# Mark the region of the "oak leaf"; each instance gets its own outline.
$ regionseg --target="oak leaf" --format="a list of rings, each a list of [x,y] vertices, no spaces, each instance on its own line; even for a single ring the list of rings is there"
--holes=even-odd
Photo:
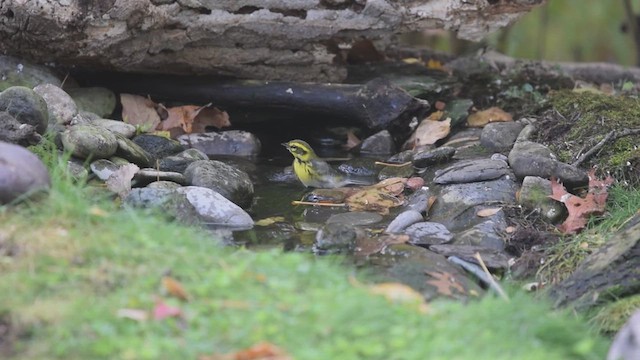
[[[167,118],[161,122],[156,129],[162,131],[169,131],[171,139],[183,134],[198,133],[206,132],[206,127],[211,126],[219,129],[230,125],[229,117],[227,113],[214,107],[210,107],[211,103],[203,106],[187,105],[167,108]]]
[[[467,121],[467,127],[483,127],[487,124],[493,122],[504,122],[513,121],[512,115],[497,107],[493,107],[480,111],[478,111],[468,116]]]
[[[142,96],[122,93],[124,94],[120,94],[120,99],[122,107],[122,117],[123,121],[139,128],[142,132],[146,132],[155,129],[161,121],[161,117],[158,113],[157,108],[157,104],[150,99]]]

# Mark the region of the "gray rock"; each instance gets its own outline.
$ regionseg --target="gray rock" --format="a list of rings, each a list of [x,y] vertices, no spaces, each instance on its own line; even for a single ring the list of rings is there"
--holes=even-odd
[[[70,124],[73,118],[77,115],[78,111],[76,104],[68,94],[58,86],[50,84],[43,84],[35,87],[33,91],[41,96],[46,101],[48,112],[48,122],[55,124]]]
[[[456,150],[455,148],[448,146],[442,146],[435,149],[420,151],[414,154],[413,159],[413,163],[415,167],[422,168],[432,165],[443,163],[447,162],[452,159],[455,154]]]
[[[566,186],[571,188],[585,186],[588,184],[588,176],[586,172],[574,166],[558,161],[549,149],[544,145],[529,141],[524,140],[522,141],[517,141],[509,154],[509,163],[515,174],[519,178],[523,178],[527,176],[536,176],[544,178],[548,178],[555,177],[561,180]]]
[[[156,181],[152,182],[147,185],[147,188],[162,189],[164,189],[173,190],[178,188],[182,186],[178,183],[170,181],[162,180],[158,181]]]
[[[382,216],[376,213],[370,212],[346,212],[344,213],[334,214],[329,217],[326,223],[339,223],[351,226],[368,225],[377,223],[382,220]]]
[[[243,228],[249,228],[253,226],[254,222],[250,215],[241,208],[217,192],[207,188],[192,186],[177,188],[175,192],[184,196],[188,203],[196,213],[202,222],[211,225],[229,226]],[[183,219],[180,212],[177,212],[178,219]],[[186,211],[186,217],[191,216]]]
[[[430,211],[430,220],[444,224],[451,231],[458,231],[467,229],[480,222],[487,219],[476,216],[477,211],[483,208],[487,204],[494,206],[500,206],[496,204],[515,204],[518,187],[514,179],[508,176],[505,176],[497,180],[478,182],[463,184],[454,184],[443,186],[437,200]]]
[[[520,132],[524,128],[524,124],[517,122],[494,122],[486,125],[483,129],[480,138],[480,143],[486,148],[492,151],[503,151],[510,150],[513,146]]]
[[[0,111],[0,141],[2,141],[25,146],[36,144],[43,138],[37,132],[34,126],[21,123],[8,113],[4,111]]]
[[[117,141],[117,146],[116,155],[121,157],[141,167],[148,167],[154,165],[154,160],[151,155],[147,153],[144,149],[135,143],[124,136],[118,133],[114,133]]]
[[[23,86],[28,88],[32,88],[38,85],[48,83],[61,87],[61,81],[55,73],[50,68],[30,63],[20,59],[9,56],[0,55],[0,92],[12,86]]]
[[[11,115],[21,123],[33,126],[39,134],[43,134],[46,130],[48,125],[48,113],[47,104],[42,97],[29,88],[19,86],[16,86],[5,89],[0,95],[0,111],[5,111]]]
[[[139,170],[136,174],[134,178],[137,184],[147,184],[156,181],[169,181],[174,182],[180,184],[187,184],[187,181],[184,175],[180,173],[174,172],[159,171],[155,169],[149,168],[144,168]]]
[[[523,180],[519,194],[518,203],[526,208],[538,211],[547,219],[552,222],[556,222],[560,220],[564,213],[565,206],[557,201],[550,198],[549,196],[552,195],[551,183],[549,180],[538,177],[530,176],[526,176]]]
[[[4,142],[0,142],[0,204],[7,204],[18,199],[23,199],[39,192],[50,188],[51,182],[49,174],[47,169],[38,157],[26,149],[17,145]]]
[[[107,158],[115,154],[118,147],[118,142],[115,135],[106,129],[91,125],[76,125],[70,127],[62,133],[61,138],[62,143],[65,150],[69,151],[72,155],[82,159],[92,159]]]
[[[200,160],[192,163],[187,167],[184,173],[187,181],[191,185],[205,187],[215,190],[233,202],[242,207],[249,207],[252,202],[254,192],[253,185],[247,173],[232,167],[219,161],[211,160]]]
[[[79,110],[91,112],[96,114],[100,117],[109,117],[114,112],[116,105],[116,96],[111,90],[99,87],[89,87],[87,88],[71,88],[67,90],[68,94],[73,98]]]
[[[106,119],[97,118],[99,119],[91,119],[90,122],[93,125],[101,127],[130,139],[136,134],[136,126],[121,121]],[[82,114],[91,114],[86,112]]]
[[[471,228],[456,234],[452,243],[458,245],[476,245],[483,248],[492,249],[500,251],[504,250],[505,244],[503,237],[504,232],[507,226],[503,211],[501,211],[487,220],[475,225]]]
[[[370,136],[363,141],[361,145],[360,152],[370,154],[391,154],[396,151],[394,142],[390,132],[386,130],[382,130],[382,131]]]
[[[85,168],[83,163],[76,159],[72,158],[67,161],[67,170],[73,179],[77,181],[86,181],[89,176],[89,171]]]
[[[167,156],[173,155],[185,150],[185,147],[178,142],[177,141],[160,136],[147,134],[143,134],[134,137],[132,140],[155,158],[160,159]]]
[[[405,229],[404,233],[410,236],[410,244],[419,245],[423,246],[428,245],[435,245],[447,243],[452,240],[453,236],[449,230],[442,224],[434,222],[418,222]]]
[[[236,130],[232,130],[219,133],[215,132],[205,133],[198,133],[186,134],[179,136],[177,140],[185,146],[195,148],[204,152],[207,156],[220,155],[249,156],[257,156],[260,152],[261,148],[261,144],[258,138],[254,135],[248,132]]]
[[[100,180],[107,181],[111,176],[114,173],[121,167],[108,160],[104,159],[99,159],[94,161],[90,165],[91,172],[97,176]]]
[[[473,161],[460,161],[445,169],[437,171],[433,181],[437,184],[443,184],[466,183],[490,180],[496,179],[506,175],[512,174],[506,162],[499,160],[481,159]]]
[[[414,210],[423,214],[427,209],[429,205],[429,198],[431,194],[428,188],[424,187],[417,190],[413,193],[407,198],[407,205],[404,207],[408,210]]]
[[[452,147],[458,149],[468,148],[480,145],[480,138],[482,130],[481,128],[463,128],[452,135],[448,138],[446,142],[442,146]]]
[[[337,214],[345,213],[347,209],[339,207],[335,208],[331,207],[317,207],[309,207],[304,210],[302,214],[302,219],[307,223],[314,223],[325,224],[333,216]]]
[[[445,107],[443,117],[441,118],[445,119],[450,116],[451,120],[451,127],[453,128],[464,123],[469,115],[469,111],[473,105],[473,101],[470,99],[453,99],[455,100],[448,101]]]
[[[401,213],[392,220],[385,230],[385,232],[390,233],[399,233],[411,225],[419,222],[424,221],[424,219],[421,213],[417,211],[413,210],[408,210]]]
[[[86,125],[90,125],[92,124],[94,120],[98,120],[101,119],[99,116],[93,113],[84,111],[79,111],[73,118],[71,122],[71,125],[79,125],[81,124]],[[98,126],[100,125],[99,123]]]
[[[389,163],[404,163],[412,160],[415,152],[412,150],[406,150],[399,153],[397,153],[388,158],[387,158],[386,162]]]
[[[488,268],[497,269],[507,269],[509,261],[509,256],[502,251],[475,245],[465,245],[443,244],[441,245],[434,245],[429,247],[430,250],[448,257],[455,256],[466,261],[476,264],[480,263],[475,257],[476,253],[480,254],[482,260]]]
[[[183,173],[189,164],[195,161],[200,160],[208,160],[208,156],[198,149],[192,148],[183,151],[177,154],[173,155],[160,159],[158,165],[160,170],[176,172]]]
[[[607,360],[636,360],[640,359],[640,309],[636,309],[628,320],[615,336],[607,355]]]
[[[139,208],[148,208],[161,207],[172,202],[175,191],[174,189],[164,189],[144,187],[145,188],[135,188],[130,191],[127,196],[123,199],[123,203],[126,205]]]
[[[351,226],[346,224],[333,222],[335,223],[327,223],[322,229],[317,232],[314,245],[315,249],[320,251],[337,252],[345,251],[349,252],[354,249],[357,235],[355,229]]]

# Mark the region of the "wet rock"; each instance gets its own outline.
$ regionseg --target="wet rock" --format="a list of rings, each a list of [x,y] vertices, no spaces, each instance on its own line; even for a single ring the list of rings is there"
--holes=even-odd
[[[346,196],[345,192],[335,189],[320,189],[318,188],[304,195],[304,201],[315,202],[326,202],[339,204],[344,202]]]
[[[391,154],[395,152],[395,144],[391,135],[389,131],[383,130],[370,136],[363,141],[360,148],[360,153],[375,154]]]
[[[407,165],[401,166],[386,166],[382,168],[378,174],[378,180],[383,180],[396,177],[400,177],[407,178],[413,176],[414,172],[413,164],[409,163]]]
[[[38,134],[34,126],[21,123],[8,113],[4,111],[0,111],[0,141],[26,146],[37,144],[42,138],[40,134]]]
[[[356,237],[357,235],[353,226],[341,223],[335,222],[326,224],[316,235],[316,239],[314,246],[318,251],[329,252],[341,252],[345,251],[348,252],[352,251],[355,246]]]
[[[106,129],[91,125],[77,125],[70,127],[61,134],[61,139],[64,149],[70,152],[72,155],[82,159],[92,159],[107,158],[115,153],[118,147],[118,142],[115,135]]]
[[[219,161],[211,160],[201,160],[191,163],[184,172],[187,182],[191,185],[209,188],[218,192],[228,199],[242,207],[249,207],[252,202],[254,192],[253,185],[247,173],[232,167]]]
[[[413,160],[413,157],[415,152],[412,150],[406,150],[399,153],[395,154],[388,158],[385,162],[390,163],[401,164]]]
[[[353,176],[374,176],[379,172],[375,164],[376,160],[371,158],[361,157],[353,158],[341,164],[338,168],[339,171],[348,175]]]
[[[145,188],[136,188],[132,189],[127,196],[123,199],[123,203],[128,206],[140,208],[149,208],[160,207],[172,201],[172,196],[174,195],[175,191],[171,189],[164,189],[144,187]]]
[[[178,183],[170,181],[162,180],[161,180],[160,181],[156,181],[152,182],[147,185],[147,188],[173,190],[178,188],[182,186]]]
[[[434,204],[430,212],[430,220],[436,222],[442,223],[451,231],[457,231],[466,229],[487,219],[476,216],[477,211],[482,208],[484,204],[490,204],[495,207],[499,204],[515,204],[516,200],[515,195],[518,189],[516,182],[511,177],[505,176],[502,178],[490,181],[477,182],[464,184],[454,184],[443,186],[440,192],[438,199]]]
[[[467,183],[490,180],[496,179],[506,175],[512,174],[506,162],[499,160],[481,159],[473,161],[460,161],[445,169],[437,171],[433,181],[437,184],[444,184]]]
[[[252,227],[254,223],[250,215],[241,208],[217,192],[208,188],[193,186],[187,186],[176,189],[175,192],[184,196],[188,203],[198,216],[201,221],[210,225],[215,225],[239,227],[243,228]],[[176,213],[178,219],[189,220],[192,211],[185,211],[184,205],[179,207]]]
[[[369,256],[370,263],[374,265],[384,267],[384,273],[388,276],[413,288],[421,293],[428,301],[438,297],[447,297],[462,300],[477,296],[483,292],[474,280],[469,279],[463,271],[449,262],[445,257],[418,246],[403,244],[395,244],[387,247],[383,252]]]
[[[447,257],[454,256],[464,260],[476,264],[480,262],[476,259],[475,254],[480,254],[480,256],[487,267],[493,269],[507,269],[509,261],[509,257],[504,251],[473,245],[440,244],[442,245],[434,245],[429,247],[429,249],[439,254],[441,254]]]
[[[80,111],[88,111],[97,114],[100,118],[109,117],[114,112],[116,105],[116,96],[111,90],[99,87],[87,87],[83,88],[71,88],[66,91],[72,97]]]
[[[159,171],[155,169],[151,168],[144,168],[139,170],[136,174],[134,178],[137,185],[142,184],[147,184],[156,181],[169,181],[184,185],[187,184],[187,180],[183,174],[175,172]]]
[[[415,167],[422,168],[441,163],[445,163],[452,159],[456,152],[455,148],[448,146],[442,146],[435,149],[420,151],[413,155],[413,163]]]
[[[5,89],[0,95],[0,111],[5,111],[21,123],[33,126],[39,134],[44,134],[48,125],[48,113],[47,104],[42,97],[29,88],[19,86],[16,86]]]
[[[23,86],[28,88],[32,88],[38,85],[49,83],[57,86],[61,86],[61,81],[55,73],[49,68],[23,61],[24,60],[8,56],[0,55],[0,92],[12,86]]]
[[[89,119],[89,122],[94,125],[104,128],[114,133],[119,134],[129,139],[133,137],[136,133],[136,128],[134,125],[128,124],[122,121],[97,118],[99,119]],[[86,115],[90,113],[82,113]]]
[[[463,149],[480,145],[480,138],[482,130],[481,128],[466,128],[456,132],[448,138],[447,142],[442,145],[443,146],[452,147],[458,149]]]
[[[189,164],[195,161],[200,160],[208,160],[208,156],[198,149],[192,148],[193,149],[188,149],[174,155],[168,156],[159,160],[158,165],[160,170],[176,172],[183,173]]]
[[[56,124],[70,124],[72,120],[77,114],[78,110],[74,101],[66,92],[56,85],[48,84],[43,84],[35,87],[33,91],[41,96],[46,101],[48,112],[48,122]]]
[[[154,165],[154,160],[151,155],[147,153],[144,149],[135,143],[119,133],[114,133],[117,140],[117,146],[116,155],[121,157],[141,167],[149,167]]]
[[[413,210],[418,212],[423,213],[428,209],[429,203],[429,199],[431,194],[428,188],[423,187],[423,188],[417,190],[413,193],[407,198],[407,205],[404,207],[408,210]]]
[[[258,138],[249,132],[236,130],[233,130],[220,133],[215,132],[186,134],[179,136],[177,140],[185,146],[198,149],[205,153],[207,156],[222,155],[245,156],[257,156],[260,152],[261,148],[261,144]]]
[[[572,188],[586,186],[588,183],[588,176],[586,172],[574,166],[557,161],[554,154],[545,146],[531,141],[523,140],[518,140],[509,154],[509,163],[515,174],[519,178],[523,178],[527,176],[535,176],[545,178],[555,177],[559,179],[568,187]]]
[[[50,177],[47,169],[38,157],[26,149],[17,145],[4,142],[0,142],[0,204],[7,204],[16,200],[26,198],[41,191],[49,190],[51,183]]]
[[[317,207],[313,207],[305,208],[302,214],[302,218],[305,222],[310,223],[324,224],[334,215],[348,212],[347,211],[346,208],[342,207]]]
[[[132,141],[138,145],[154,157],[154,158],[159,159],[163,158],[167,156],[173,155],[185,150],[185,147],[178,142],[177,141],[160,136],[145,134],[144,134],[133,137]]]
[[[405,229],[404,233],[410,236],[410,243],[416,245],[424,246],[431,245],[436,245],[450,242],[452,240],[453,236],[445,226],[439,223],[433,222],[418,222]]]
[[[504,232],[507,226],[503,211],[500,211],[489,219],[473,226],[473,227],[456,234],[453,241],[453,244],[460,245],[476,245],[483,248],[492,249],[500,251],[504,250],[505,244],[503,237]]]
[[[385,230],[385,232],[390,233],[399,233],[411,225],[424,220],[423,216],[420,212],[413,210],[408,210],[401,213],[392,220]]]
[[[520,122],[496,122],[494,123],[489,123],[483,128],[480,139],[481,144],[486,148],[492,151],[507,151],[512,148],[519,134],[524,127],[524,124]]]
[[[556,222],[559,221],[565,212],[564,205],[548,197],[552,194],[551,183],[549,180],[538,177],[530,176],[526,176],[523,180],[518,199],[518,203],[526,208],[538,211],[547,219],[552,222]]]
[[[85,168],[83,163],[76,159],[72,158],[67,161],[67,170],[73,179],[77,181],[86,181],[89,176],[89,171]]]
[[[441,118],[445,119],[450,116],[451,120],[451,127],[453,128],[464,123],[469,115],[469,111],[473,105],[473,101],[470,99],[453,99],[455,100],[448,101],[445,107],[443,117]]]
[[[111,176],[114,173],[121,167],[108,160],[104,159],[99,159],[94,161],[90,165],[91,172],[94,174],[100,179],[104,181],[108,180]]]
[[[369,225],[377,223],[382,221],[382,216],[376,213],[370,212],[348,212],[344,213],[335,214],[331,215],[327,221],[327,223],[339,223],[351,226],[356,226]]]

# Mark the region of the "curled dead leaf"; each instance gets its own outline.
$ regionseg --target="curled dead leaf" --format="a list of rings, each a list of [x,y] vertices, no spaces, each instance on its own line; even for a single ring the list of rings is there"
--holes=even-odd
[[[472,127],[483,127],[487,124],[493,122],[502,122],[513,121],[512,115],[506,112],[498,107],[493,107],[476,112],[468,116],[467,121],[467,126]]]

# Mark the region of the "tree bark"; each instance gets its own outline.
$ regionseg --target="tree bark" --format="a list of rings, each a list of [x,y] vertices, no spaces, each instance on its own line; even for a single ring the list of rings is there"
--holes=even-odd
[[[546,0],[474,0],[170,0],[0,0],[0,51],[6,54],[23,57],[42,63],[51,62],[67,66],[80,66],[105,70],[185,74],[208,74],[260,79],[280,79],[302,81],[341,81],[347,73],[337,54],[364,36],[383,48],[397,33],[429,29],[446,29],[455,31],[460,38],[477,40],[489,33],[509,24],[536,5],[542,4]]]

